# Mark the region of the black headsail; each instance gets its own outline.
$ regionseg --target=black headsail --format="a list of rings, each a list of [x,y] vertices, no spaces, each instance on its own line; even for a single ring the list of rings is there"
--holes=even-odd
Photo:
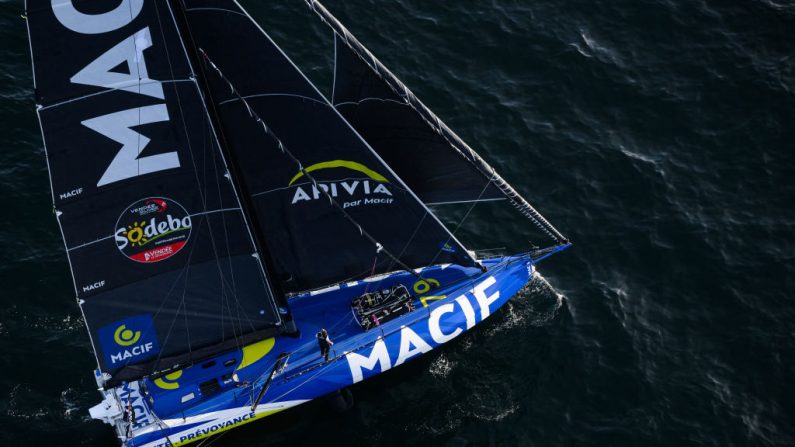
[[[167,0],[126,0],[111,2],[56,0],[28,0],[27,13],[38,108],[49,166],[54,204],[71,266],[78,300],[86,321],[101,371],[109,375],[108,385],[183,366],[193,361],[280,333],[281,319],[234,188],[228,178],[224,160]]]
[[[478,201],[505,198],[518,210],[558,244],[566,243],[567,239],[538,212],[484,160],[429,109],[321,4],[314,0],[304,0],[335,32],[335,76],[333,100],[336,107],[395,171],[426,203],[435,204]]]
[[[455,263],[472,267],[475,261],[404,183],[303,75],[236,2],[229,0],[194,0],[186,2],[187,22],[195,44],[205,52],[245,100],[241,101],[225,81],[211,73],[206,74],[228,146],[241,166],[241,175],[255,207],[260,227],[286,291],[302,291],[346,280],[399,269],[393,259],[381,252],[321,193],[323,188],[369,233],[404,264],[414,268],[436,263]],[[319,182],[315,185],[264,131],[256,116],[262,120],[303,164],[303,168]]]
[[[490,180],[479,171],[474,163],[455,151],[450,150],[450,144],[442,135],[426,123],[419,114],[374,71],[335,33],[335,65],[333,95],[332,100],[333,104],[426,204],[438,204],[505,199],[504,195]]]

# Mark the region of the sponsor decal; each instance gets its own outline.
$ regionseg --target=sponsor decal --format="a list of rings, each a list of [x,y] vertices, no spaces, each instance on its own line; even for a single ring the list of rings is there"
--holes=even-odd
[[[115,240],[119,251],[131,260],[143,263],[152,263],[162,261],[173,256],[181,250],[189,239],[191,232],[191,217],[181,205],[169,198],[146,198],[131,204],[121,215],[116,223]]]
[[[163,377],[158,378],[154,380],[155,385],[161,389],[172,390],[179,388],[179,384],[177,381],[183,376],[183,372],[184,371],[181,370],[168,374]]]
[[[140,331],[134,331],[130,329],[127,329],[126,325],[122,324],[114,332],[114,340],[118,345],[123,346],[129,346],[136,343],[140,339],[141,333]]]
[[[145,200],[142,206],[131,209],[130,212],[140,217],[144,217],[150,214],[157,213],[163,213],[168,208],[168,204],[165,199],[157,198],[145,199]]]
[[[446,242],[447,243],[441,243],[440,246],[440,251],[442,251],[448,253],[454,253],[457,251],[455,247],[450,244]]]
[[[331,180],[315,184],[297,184],[293,193],[292,206],[303,202],[313,202],[319,199],[326,199],[323,191],[339,201],[344,208],[351,208],[366,205],[388,205],[394,202],[393,195],[388,186],[389,180],[377,172],[360,163],[346,160],[334,160],[311,165],[304,170],[308,173],[331,169],[353,171],[364,177],[359,179]],[[304,171],[299,171],[291,180],[287,186],[291,186],[304,176]]]
[[[476,322],[485,320],[491,313],[491,306],[500,300],[500,292],[495,286],[497,282],[495,276],[489,276],[475,285],[467,292],[456,297],[449,302],[438,305],[430,310],[428,319],[412,325],[401,327],[399,332],[377,339],[368,353],[366,349],[359,351],[346,353],[345,357],[350,371],[352,382],[356,383],[379,372],[384,372],[453,339],[465,331],[475,326]]]
[[[174,429],[167,437],[149,443],[135,444],[144,447],[170,447],[188,444],[198,440],[274,414],[297,405],[307,402],[307,400],[292,400],[272,403],[262,403],[255,412],[250,411],[250,406],[210,412],[199,415],[161,421],[165,425]],[[189,424],[190,430],[180,430],[182,424]],[[194,420],[200,420],[197,425]],[[206,418],[213,418],[211,421]]]
[[[84,285],[82,288],[83,293],[91,292],[105,286],[105,280],[101,280],[95,282],[91,284]]]
[[[134,382],[126,383],[122,385],[119,395],[119,399],[125,408],[128,403],[132,406],[135,416],[134,422],[131,429],[135,430],[149,425],[154,422],[152,415],[149,410],[141,395],[137,381]]]
[[[218,422],[208,426],[198,429],[193,432],[180,436],[179,442],[189,441],[202,438],[208,435],[223,431],[232,427],[258,418],[258,415],[253,412],[249,412],[239,416],[223,421]]]
[[[98,330],[98,334],[106,366],[116,368],[129,364],[138,363],[156,356],[160,352],[151,315],[145,314],[143,315],[132,316],[103,327]]]
[[[83,193],[83,189],[81,186],[80,188],[76,188],[70,191],[67,191],[59,194],[59,199],[63,200],[74,197]]]

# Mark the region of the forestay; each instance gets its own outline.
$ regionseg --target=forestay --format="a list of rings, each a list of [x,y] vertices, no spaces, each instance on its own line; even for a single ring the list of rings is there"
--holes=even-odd
[[[413,268],[435,264],[454,263],[473,266],[475,261],[404,183],[303,75],[236,2],[229,0],[190,1],[186,10],[188,25],[197,48],[203,49],[246,102],[230,91],[229,85],[211,70],[205,73],[212,99],[220,119],[224,141],[236,159],[242,181],[250,197],[276,272],[288,292],[307,290],[347,280],[399,269],[393,260],[382,252],[339,212],[320,191],[325,189],[356,222],[405,264]],[[318,182],[314,184],[263,130],[262,126],[249,111],[250,106]]]
[[[37,105],[48,159],[54,205],[70,262],[78,300],[87,323],[100,370],[112,376],[108,385],[175,368],[207,356],[276,334],[282,323],[233,186],[225,176],[227,170],[167,0],[126,0],[110,2],[55,0],[28,1],[27,14],[35,76]]]

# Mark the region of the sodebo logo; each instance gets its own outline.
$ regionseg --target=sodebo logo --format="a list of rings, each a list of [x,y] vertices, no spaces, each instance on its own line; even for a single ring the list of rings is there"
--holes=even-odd
[[[106,367],[114,368],[130,364],[140,363],[157,355],[159,348],[152,318],[149,314],[129,317],[101,328],[98,332],[100,342]]]
[[[165,260],[177,254],[186,244],[191,234],[192,224],[190,215],[180,204],[171,199],[163,197],[141,199],[128,206],[118,219],[114,238],[120,252],[133,261],[144,263],[153,263]]]

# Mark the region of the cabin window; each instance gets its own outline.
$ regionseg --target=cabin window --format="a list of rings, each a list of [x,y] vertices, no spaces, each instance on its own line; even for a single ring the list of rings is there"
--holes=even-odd
[[[205,369],[211,368],[212,367],[216,365],[216,363],[213,359],[213,361],[205,362],[207,363],[202,364],[202,368]]]
[[[182,396],[181,401],[183,403],[185,403],[195,398],[195,393],[189,393],[189,394]]]
[[[200,391],[203,396],[209,396],[216,393],[216,392],[220,391],[221,387],[216,379],[212,379],[207,381],[206,381],[199,384]]]

